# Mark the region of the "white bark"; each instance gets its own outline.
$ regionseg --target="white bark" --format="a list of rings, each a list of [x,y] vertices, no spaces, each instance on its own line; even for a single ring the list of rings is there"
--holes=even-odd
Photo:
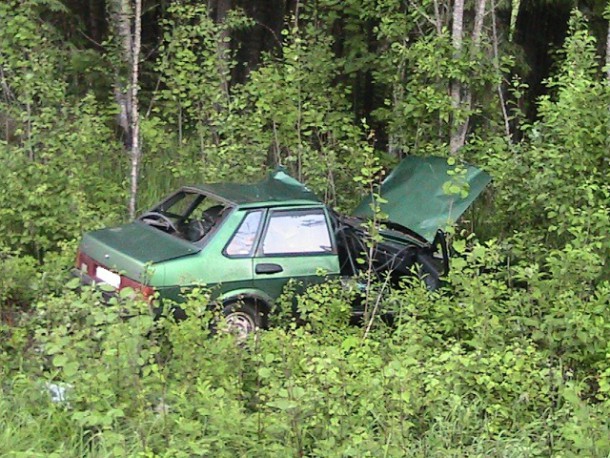
[[[454,5],[452,17],[452,44],[456,53],[460,53],[462,48],[463,38],[463,27],[464,5],[464,0],[455,0]]]
[[[480,49],[480,44],[485,13],[486,7],[486,0],[476,0],[475,7],[475,13],[473,29],[472,37],[473,43],[477,51]]]
[[[135,218],[138,187],[138,180],[141,154],[140,141],[139,107],[138,100],[139,78],[139,62],[141,43],[141,26],[142,0],[135,0],[134,30],[133,39],[130,86],[131,120],[131,172],[130,174],[131,182],[129,204],[129,214],[131,219]]]
[[[499,61],[498,38],[495,10],[496,6],[495,1],[492,0],[491,8],[492,20],[492,34],[493,42],[494,64],[498,77],[502,77]],[[511,137],[509,118],[506,108],[506,104],[502,87],[502,81],[500,80],[497,86],[497,90],[501,109],[503,118],[506,137],[510,143],[512,135]]]
[[[434,19],[436,31],[439,36],[442,34],[442,25],[443,23],[438,3],[438,0],[434,0],[433,4],[434,10]]]
[[[459,127],[460,127],[457,119],[461,104],[461,97],[462,85],[460,81],[454,80],[451,84],[450,92],[452,101],[453,117],[450,141],[450,153],[454,155],[463,144],[461,133]],[[454,0],[452,20],[452,43],[454,50],[454,57],[456,60],[462,57],[463,31],[464,0]]]
[[[469,125],[469,116],[467,112],[461,122],[455,119],[460,110],[470,111],[472,107],[472,92],[469,85],[454,81],[451,89],[452,101],[452,105],[454,112],[454,119],[450,142],[450,148],[451,154],[455,154],[465,143]],[[474,20],[472,32],[472,50],[475,55],[480,52],[480,46],[487,0],[475,0]],[[463,23],[464,5],[463,0],[456,0],[454,6],[454,20],[452,28],[452,33],[453,45],[458,59],[461,54],[463,38]]]
[[[109,5],[111,23],[120,42],[122,51],[121,58],[124,69],[127,70],[128,77],[121,76],[122,69],[117,69],[117,73],[114,91],[115,98],[120,110],[118,122],[124,132],[131,161],[130,176],[130,192],[128,204],[129,218],[135,218],[136,209],[139,171],[141,155],[138,94],[139,84],[139,65],[141,42],[141,28],[142,0],[112,0]],[[129,80],[127,85],[125,79]]]
[[[132,6],[129,0],[112,0],[109,6],[110,16],[111,23],[120,42],[122,50],[121,57],[123,64],[126,68],[131,70],[133,58],[133,37],[131,29],[131,19],[133,15]],[[114,91],[115,99],[120,109],[117,122],[124,132],[126,137],[130,139],[130,126],[131,122],[130,118],[132,110],[130,92],[120,74],[120,70],[117,70]]]

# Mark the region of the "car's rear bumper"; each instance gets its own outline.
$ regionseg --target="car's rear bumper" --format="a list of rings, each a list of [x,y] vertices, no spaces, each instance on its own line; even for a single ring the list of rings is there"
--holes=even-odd
[[[108,290],[107,288],[99,288],[100,283],[92,277],[78,269],[74,268],[71,273],[73,277],[79,278],[82,286],[95,288],[96,290],[100,292],[102,299],[105,304],[110,304],[112,299],[118,298],[118,292],[116,289],[112,290]]]
[[[82,286],[92,288],[99,292],[101,296],[101,302],[106,305],[111,305],[118,304],[126,300],[119,296],[118,290],[114,289],[109,290],[108,288],[112,288],[109,284],[107,289],[99,286],[105,283],[101,283],[89,275],[83,272],[78,269],[74,268],[71,273],[74,277],[79,278]],[[162,299],[158,297],[149,302],[150,310],[154,317],[156,318],[160,317],[163,311]],[[183,310],[177,306],[172,306],[170,310],[176,320],[184,319],[186,316]],[[134,315],[123,310],[122,316],[127,317],[134,316]]]

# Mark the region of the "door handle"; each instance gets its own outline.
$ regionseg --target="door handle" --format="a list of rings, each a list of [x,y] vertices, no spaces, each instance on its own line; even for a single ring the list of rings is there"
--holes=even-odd
[[[278,264],[272,263],[260,263],[262,264],[257,264],[255,268],[255,273],[258,274],[272,274],[282,272],[283,270],[282,266]]]

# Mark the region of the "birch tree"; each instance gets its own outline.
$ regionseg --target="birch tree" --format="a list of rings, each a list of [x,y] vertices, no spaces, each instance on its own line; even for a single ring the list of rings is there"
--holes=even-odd
[[[455,79],[451,82],[451,94],[453,111],[453,122],[450,141],[450,150],[451,154],[455,154],[465,143],[470,120],[470,111],[472,107],[472,91],[468,84]],[[452,41],[454,49],[454,55],[456,59],[462,58],[463,34],[464,0],[456,0],[454,4],[452,31]],[[472,52],[475,56],[480,52],[481,46],[481,40],[484,18],[486,7],[486,0],[475,0],[474,18],[471,38],[472,40]]]
[[[465,132],[461,132],[463,128],[459,121],[459,114],[462,97],[462,84],[459,80],[454,78],[451,84],[450,90],[453,112],[452,131],[450,141],[450,151],[454,155],[463,144],[463,137],[465,137]],[[452,24],[452,43],[454,50],[454,58],[457,62],[462,56],[463,36],[464,0],[455,0],[453,5]]]
[[[120,109],[118,122],[125,135],[125,144],[131,158],[130,179],[130,191],[128,205],[129,217],[135,218],[138,187],[138,179],[141,155],[138,94],[140,50],[141,46],[141,26],[142,0],[112,0],[109,6],[110,18],[114,31],[120,42],[122,68],[116,70],[114,90],[115,99]],[[127,77],[123,76],[127,72]]]

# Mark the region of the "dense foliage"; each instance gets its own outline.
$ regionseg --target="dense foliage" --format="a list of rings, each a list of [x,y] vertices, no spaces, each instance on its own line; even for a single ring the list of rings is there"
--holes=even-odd
[[[520,2],[509,8],[488,4],[479,30],[475,6],[464,17],[464,36],[459,48],[450,29],[458,2],[370,0],[285,2],[287,15],[261,36],[261,12],[238,2],[221,16],[220,2],[168,2],[146,9],[145,21],[155,33],[145,34],[140,87],[142,157],[138,206],[142,210],[179,183],[255,179],[275,164],[284,164],[331,205],[348,212],[369,184],[405,154],[432,154],[465,159],[489,171],[495,178],[488,192],[451,233],[454,256],[446,287],[434,293],[412,283],[379,297],[397,316],[391,327],[376,317],[362,327],[349,324],[351,292],[329,282],[298,297],[298,317],[287,314],[293,302],[290,292],[278,307],[271,329],[240,345],[231,334],[212,333],[205,291],[193,291],[187,303],[190,319],[178,324],[168,318],[153,320],[146,305],[123,296],[114,307],[103,307],[96,291],[76,292],[68,274],[81,232],[126,220],[129,189],[129,132],[121,126],[120,88],[126,85],[123,50],[112,10],[94,15],[95,0],[89,1],[90,36],[72,2],[55,0],[8,0],[0,3],[0,176],[4,192],[0,193],[0,450],[1,456],[608,456],[610,452],[610,291],[609,258],[610,84],[599,56],[601,8],[594,1],[586,18],[575,9],[566,25],[567,35],[541,90],[528,93],[522,49],[507,36],[526,32],[514,23]],[[454,151],[459,132],[467,132],[463,145]],[[526,4],[520,15],[528,18],[534,5]]]

